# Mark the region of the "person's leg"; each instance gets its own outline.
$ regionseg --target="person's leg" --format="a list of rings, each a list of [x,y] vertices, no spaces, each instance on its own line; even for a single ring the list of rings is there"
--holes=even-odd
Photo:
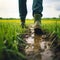
[[[33,4],[32,8],[33,12],[33,16],[35,20],[36,22],[37,20],[36,24],[40,24],[38,23],[41,22],[42,12],[43,8],[42,4],[42,0],[33,0]]]
[[[27,11],[26,2],[28,0],[19,0],[19,11],[21,22],[22,27],[24,27],[25,23],[26,15],[27,15]]]
[[[33,8],[32,6],[33,10],[33,15],[35,23],[34,24],[34,37],[35,35],[34,42],[34,52],[37,52],[41,50],[40,47],[41,49],[40,44],[39,42],[43,33],[43,32],[40,25],[41,25],[41,20],[43,7],[42,6],[42,0],[33,0]]]

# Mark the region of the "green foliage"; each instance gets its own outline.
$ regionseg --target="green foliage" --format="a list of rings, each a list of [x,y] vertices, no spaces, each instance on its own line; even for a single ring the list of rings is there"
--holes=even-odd
[[[19,42],[19,40],[17,38],[18,37],[18,34],[20,36],[23,33],[25,32],[25,29],[24,30],[20,27],[20,25],[16,23],[0,23],[0,60],[4,60],[7,59],[7,60],[20,60],[21,59],[22,60],[22,59],[25,59],[25,57],[24,54],[21,51],[19,51],[19,48],[21,48],[21,46],[23,46],[25,43],[21,43],[21,42]],[[11,57],[13,55],[13,57],[16,57],[16,59],[14,59]],[[20,41],[23,40],[21,37],[19,37],[20,38],[22,39]],[[5,59],[1,59],[5,57]],[[25,47],[22,49],[23,50]],[[21,46],[18,45],[21,45]],[[20,34],[20,35],[19,34]],[[23,42],[23,41],[22,41]],[[21,44],[22,44],[22,45]],[[23,51],[24,52],[24,51]],[[4,55],[4,56],[3,55]],[[20,58],[19,58],[20,57]]]

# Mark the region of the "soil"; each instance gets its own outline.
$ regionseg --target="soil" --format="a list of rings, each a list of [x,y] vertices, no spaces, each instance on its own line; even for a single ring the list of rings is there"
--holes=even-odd
[[[43,30],[39,30],[38,28],[38,30],[31,27],[27,30],[29,31],[28,34],[25,35],[24,39],[26,40],[27,44],[26,48],[25,46],[25,51],[27,60],[60,60],[60,44],[58,43],[60,43],[56,33],[54,32],[48,32],[44,31],[43,33],[39,32]],[[41,34],[40,35],[40,33],[41,33]]]

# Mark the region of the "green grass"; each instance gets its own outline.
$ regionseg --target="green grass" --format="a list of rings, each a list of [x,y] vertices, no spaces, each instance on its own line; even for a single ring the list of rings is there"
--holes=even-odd
[[[47,30],[48,32],[52,32],[55,31],[60,39],[60,20],[55,19],[53,20],[43,20],[42,23],[42,28]]]
[[[27,29],[22,29],[20,25],[20,20],[0,20],[0,60],[2,60],[1,57],[2,59],[2,54],[3,48],[7,48],[7,51],[12,51],[13,53],[13,50],[15,54],[15,52],[19,53],[18,48],[18,44],[20,44],[21,44],[21,42],[19,43],[19,41],[17,39],[17,35],[24,33],[25,33],[25,30]],[[48,31],[48,32],[52,32],[55,31],[60,39],[60,20],[54,19],[48,19],[50,20],[44,19],[46,20],[42,20],[41,24],[42,22],[42,28]],[[34,21],[32,20],[26,20],[26,24],[29,25],[34,23]],[[4,44],[7,42],[8,42],[8,44]],[[23,55],[19,54],[20,55],[24,57]]]
[[[2,60],[2,53],[5,48],[6,48],[6,52],[9,48],[10,51],[14,51],[19,53],[18,48],[18,44],[20,44],[18,40],[17,39],[17,35],[21,34],[25,32],[25,28],[24,31],[18,23],[4,23],[0,22],[0,59]],[[24,57],[21,53],[19,54],[23,57]],[[22,38],[21,37],[21,39],[22,39]]]

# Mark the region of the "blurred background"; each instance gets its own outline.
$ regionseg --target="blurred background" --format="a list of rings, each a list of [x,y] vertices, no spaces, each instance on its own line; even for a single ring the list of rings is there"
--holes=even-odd
[[[18,4],[18,0],[0,0],[0,17],[7,18],[19,18],[19,11]],[[50,18],[54,17],[59,18],[60,16],[60,0],[43,0],[43,13],[42,11],[43,15],[43,18]],[[27,18],[31,19],[32,17],[33,19],[32,14],[32,6],[33,0],[27,0],[27,7],[28,11]]]

